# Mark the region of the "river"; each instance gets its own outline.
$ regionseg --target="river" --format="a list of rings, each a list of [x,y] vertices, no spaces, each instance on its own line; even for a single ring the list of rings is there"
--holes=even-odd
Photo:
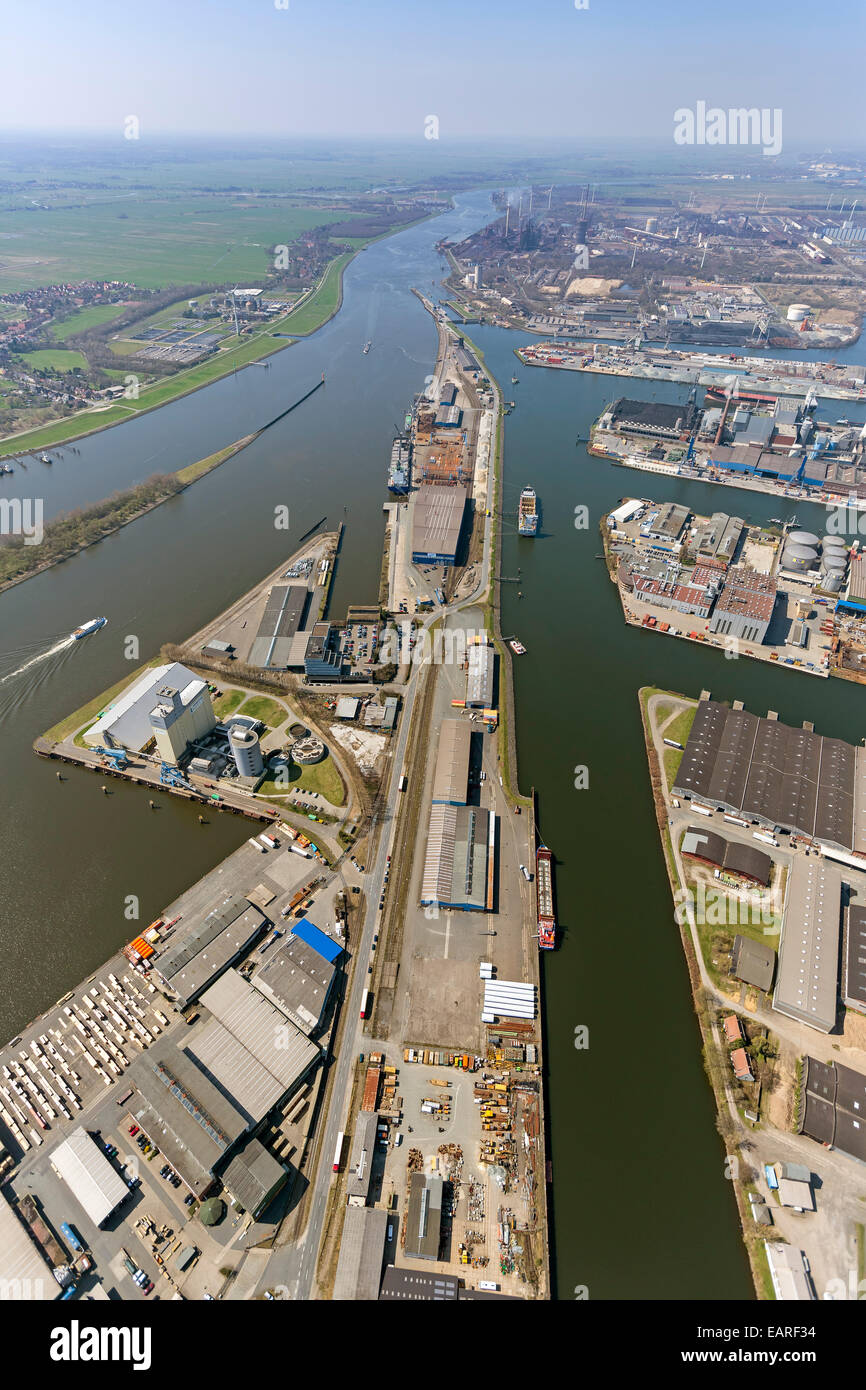
[[[507,422],[503,575],[522,573],[522,585],[504,584],[503,628],[522,637],[530,651],[515,664],[521,785],[539,790],[541,826],[555,854],[562,947],[544,963],[552,1145],[555,1278],[560,1299],[585,1285],[591,1298],[745,1299],[751,1285],[720,1143],[654,818],[636,698],[642,683],[745,700],[746,707],[860,740],[862,692],[856,687],[740,661],[625,627],[601,560],[597,521],[622,495],[673,497],[706,512],[722,507],[755,519],[786,513],[779,499],[625,471],[576,447],[606,399],[631,388],[602,378],[520,367],[516,410]],[[88,973],[249,833],[245,824],[226,815],[202,828],[195,809],[166,796],[155,814],[141,790],[113,782],[106,797],[93,774],[66,769],[64,782],[30,751],[33,737],[123,676],[129,637],[137,639],[139,661],[193,631],[268,572],[321,516],[347,525],[332,596],[332,613],[377,596],[384,485],[392,429],[432,368],[436,332],[411,287],[431,292],[441,275],[435,240],[465,236],[491,216],[488,194],[462,195],[455,211],[370,247],[347,268],[341,313],[312,338],[181,401],[80,443],[43,472],[47,515],[205,456],[272,417],[326,373],[326,387],[245,451],[183,494],[76,558],[0,596],[0,677],[12,672],[91,615],[107,614],[109,627],[0,684],[0,755],[3,771],[0,954],[3,964],[0,1036],[7,1037]],[[521,334],[474,325],[469,330],[508,394]],[[518,541],[514,517],[519,490],[530,481],[540,493],[543,525],[536,541]],[[630,393],[678,400],[684,388],[641,381]],[[291,508],[291,532],[274,529],[274,508]],[[574,508],[589,506],[590,530],[574,529]],[[577,765],[589,767],[589,790],[573,789]],[[123,915],[130,894],[141,902],[137,923]],[[573,1047],[579,1025],[589,1027],[589,1050]],[[800,504],[797,515],[816,530],[812,508]]]

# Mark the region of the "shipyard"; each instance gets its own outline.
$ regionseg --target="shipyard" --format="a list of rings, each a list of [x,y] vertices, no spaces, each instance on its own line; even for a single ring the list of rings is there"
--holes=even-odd
[[[512,748],[504,766],[497,734],[501,700],[510,700],[506,647],[485,625],[484,600],[494,563],[490,494],[498,391],[466,344],[442,323],[434,392],[417,399],[392,450],[388,487],[408,500],[388,505],[394,541],[386,602],[329,616],[330,589],[344,530],[312,529],[279,567],[214,619],[35,741],[41,758],[95,770],[108,797],[119,778],[137,783],[153,812],[166,794],[200,803],[202,833],[213,816],[237,814],[261,823],[249,839],[3,1050],[0,1098],[5,1223],[14,1239],[16,1275],[38,1281],[41,1297],[208,1298],[269,1297],[384,1298],[548,1297],[539,953],[557,946],[552,852],[538,838],[534,799],[516,793]],[[536,493],[525,488],[512,528],[535,535]]]
[[[768,493],[789,499],[819,501],[829,506],[866,503],[866,425],[853,425],[843,416],[833,422],[820,418],[814,390],[802,400],[790,400],[767,393],[740,391],[737,381],[710,388],[700,404],[696,385],[682,404],[620,397],[607,405],[591,429],[587,452],[629,468]]]

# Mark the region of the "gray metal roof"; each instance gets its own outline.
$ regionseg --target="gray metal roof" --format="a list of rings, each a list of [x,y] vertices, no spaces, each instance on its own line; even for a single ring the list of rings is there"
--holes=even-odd
[[[156,957],[154,967],[170,987],[185,1001],[191,1000],[216,975],[263,929],[267,921],[263,914],[245,898],[233,895],[226,899]]]
[[[262,1119],[276,1104],[303,1077],[319,1056],[319,1048],[300,1032],[280,1010],[249,984],[235,970],[229,970],[202,995],[202,1002],[214,1016],[196,1031],[196,1035],[187,1045],[187,1050],[244,1112],[256,1121]]]
[[[767,944],[737,934],[733,944],[731,973],[738,979],[754,985],[766,994],[772,986],[776,959],[776,951]]]
[[[466,486],[423,483],[419,488],[414,501],[411,544],[413,555],[455,555],[461,534],[467,494]]]
[[[823,1032],[828,1032],[835,1026],[838,994],[838,966],[842,880],[839,868],[823,859],[795,856],[791,866],[779,954],[779,965],[773,1006],[777,1011],[801,1020]]]
[[[249,655],[249,665],[279,669],[288,665],[293,639],[300,627],[306,606],[309,592],[305,584],[290,585],[275,585],[271,590]]]
[[[347,1197],[364,1203],[368,1200],[375,1152],[376,1132],[378,1121],[378,1111],[360,1111],[356,1118],[352,1142],[350,1162],[347,1172]]]
[[[342,1237],[333,1294],[335,1301],[372,1301],[378,1299],[389,1212],[383,1209],[348,1206],[345,1213]]]
[[[439,1255],[444,1184],[442,1178],[419,1172],[413,1172],[411,1176],[405,1240],[405,1253],[408,1258],[437,1260]]]
[[[254,1217],[258,1216],[274,1193],[287,1179],[287,1170],[258,1140],[253,1138],[232,1159],[221,1175],[226,1190]]]
[[[700,702],[676,779],[673,793],[696,798],[844,849],[852,849],[855,834],[854,815],[855,750],[853,745],[727,707],[712,700]]]
[[[291,936],[268,959],[252,978],[251,983],[281,1009],[295,1025],[308,1035],[318,1027],[336,974],[336,966],[328,961],[299,937]]]
[[[390,1265],[385,1270],[379,1301],[454,1301],[458,1299],[459,1282],[457,1276],[441,1273],[431,1273]]]
[[[848,912],[846,944],[843,979],[843,995],[846,1005],[866,1011],[866,908],[852,904]]]
[[[157,1143],[167,1159],[191,1189],[200,1195],[210,1185],[214,1171],[236,1141],[248,1129],[250,1121],[188,1054],[171,1037],[161,1040],[130,1067],[129,1079],[135,1083],[139,1094],[130,1104],[131,1111],[148,1135]]]
[[[445,718],[441,723],[437,755],[433,778],[432,799],[434,803],[464,804],[467,796],[472,727],[468,719]]]

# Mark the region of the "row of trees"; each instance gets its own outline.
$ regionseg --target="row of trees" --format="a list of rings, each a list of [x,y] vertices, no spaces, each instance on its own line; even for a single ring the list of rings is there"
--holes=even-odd
[[[114,531],[145,509],[181,491],[184,485],[175,475],[155,475],[139,485],[96,502],[87,507],[63,514],[45,523],[42,536],[38,543],[29,543],[24,535],[3,536],[0,546],[0,586],[25,577],[70,556]]]

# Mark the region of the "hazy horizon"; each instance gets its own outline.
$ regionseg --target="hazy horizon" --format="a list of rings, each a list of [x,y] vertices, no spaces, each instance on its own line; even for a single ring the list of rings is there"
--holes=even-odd
[[[854,147],[863,137],[860,97],[864,16],[855,0],[830,0],[829,5],[733,0],[721,10],[701,10],[685,0],[589,0],[587,10],[564,0],[530,9],[520,0],[443,0],[431,11],[381,0],[360,7],[351,0],[295,0],[260,0],[188,0],[183,6],[159,0],[130,11],[103,0],[74,11],[59,0],[44,0],[36,13],[5,8],[5,49],[16,58],[4,71],[0,124],[5,135],[120,136],[130,115],[139,121],[140,140],[174,138],[417,140],[421,147],[437,143],[424,137],[426,120],[438,119],[438,142],[543,140],[672,143],[673,111],[705,100],[709,106],[779,108],[784,112],[785,148]]]

